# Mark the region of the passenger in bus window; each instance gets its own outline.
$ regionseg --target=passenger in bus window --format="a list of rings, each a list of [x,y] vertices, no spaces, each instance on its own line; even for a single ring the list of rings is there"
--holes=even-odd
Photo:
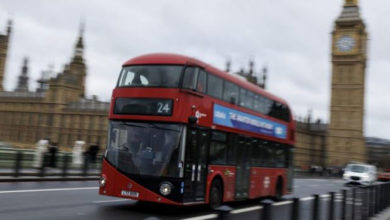
[[[132,155],[137,155],[139,153],[141,145],[141,138],[140,140],[141,135],[138,129],[132,129],[128,131],[129,135],[129,141],[130,153],[134,154]]]
[[[134,77],[131,82],[131,86],[132,85],[138,86],[136,85],[142,85],[141,78],[141,77],[140,73],[136,73],[135,72]]]

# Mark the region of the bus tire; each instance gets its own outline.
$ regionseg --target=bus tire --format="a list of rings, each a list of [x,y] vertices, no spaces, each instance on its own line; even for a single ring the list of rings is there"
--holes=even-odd
[[[275,198],[276,201],[281,201],[283,196],[283,182],[281,178],[279,177],[276,185]]]
[[[220,180],[218,179],[214,179],[212,183],[210,188],[209,199],[209,205],[211,209],[215,209],[221,205],[222,203],[222,184]]]

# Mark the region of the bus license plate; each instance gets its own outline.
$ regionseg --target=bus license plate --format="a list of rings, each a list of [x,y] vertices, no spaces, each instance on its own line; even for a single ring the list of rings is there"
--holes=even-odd
[[[122,196],[127,196],[134,197],[138,198],[139,196],[139,192],[129,191],[122,190],[121,193]]]

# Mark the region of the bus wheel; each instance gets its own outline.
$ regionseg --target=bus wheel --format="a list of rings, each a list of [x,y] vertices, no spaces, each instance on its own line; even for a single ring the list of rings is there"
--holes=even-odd
[[[279,177],[276,187],[275,200],[277,201],[281,201],[283,196],[283,183],[281,179]]]
[[[221,205],[222,201],[222,186],[220,180],[217,179],[213,181],[210,189],[209,200],[209,205],[211,209],[215,209]]]

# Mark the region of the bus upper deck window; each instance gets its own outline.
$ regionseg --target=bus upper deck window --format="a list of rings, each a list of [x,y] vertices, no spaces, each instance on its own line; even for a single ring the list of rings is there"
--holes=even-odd
[[[196,83],[199,71],[199,68],[193,67],[187,67],[185,70],[184,74],[183,83],[183,88],[191,89],[194,90],[196,89]]]
[[[196,90],[200,92],[205,92],[206,84],[206,72],[202,70],[201,70],[198,75],[197,85]]]
[[[119,82],[117,87],[172,87],[177,89],[179,82],[181,76],[182,66],[174,65],[136,65],[134,66],[127,66],[123,68],[121,73]]]

